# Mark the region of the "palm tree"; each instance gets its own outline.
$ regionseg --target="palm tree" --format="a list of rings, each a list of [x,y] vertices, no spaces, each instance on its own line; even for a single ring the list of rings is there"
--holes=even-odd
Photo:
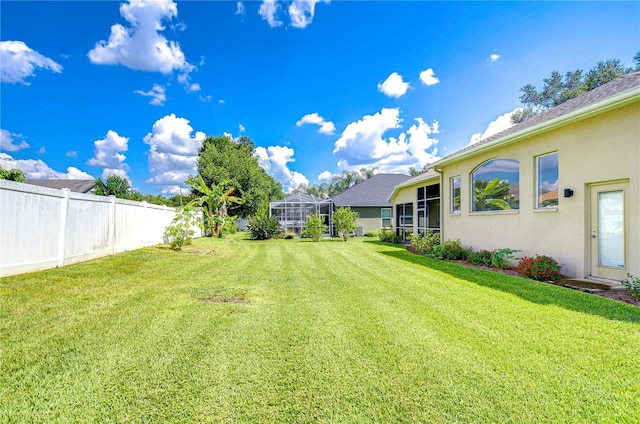
[[[475,211],[500,210],[508,210],[512,208],[506,200],[505,200],[509,195],[510,190],[509,183],[505,181],[501,182],[498,177],[490,181],[479,179],[474,182],[473,194]]]
[[[224,186],[229,182],[224,180],[217,184],[213,184],[211,188],[207,186],[200,174],[197,181],[189,180],[185,182],[194,190],[203,195],[189,202],[188,206],[198,205],[203,208],[209,229],[211,237],[217,236],[222,237],[221,228],[224,223],[227,216],[227,205],[233,203],[242,204],[245,200],[231,195],[235,189],[230,187],[225,191]]]

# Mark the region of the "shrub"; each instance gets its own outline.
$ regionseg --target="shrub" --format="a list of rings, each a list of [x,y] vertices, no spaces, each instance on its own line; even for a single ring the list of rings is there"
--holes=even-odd
[[[282,236],[283,239],[294,239],[296,235],[295,233],[291,231],[286,231]]]
[[[311,215],[307,215],[307,220],[304,227],[303,234],[308,237],[312,239],[314,242],[318,242],[324,233],[327,231],[328,227],[324,223],[324,217],[317,210],[316,213]]]
[[[338,208],[333,214],[333,220],[338,236],[342,237],[346,242],[350,234],[355,231],[356,227],[356,221],[360,215],[356,212],[352,211],[350,207]]]
[[[503,269],[507,268],[510,264],[510,260],[516,259],[513,254],[520,250],[515,250],[507,248],[497,249],[491,252],[491,256],[490,265],[491,267]]]
[[[364,237],[379,237],[380,233],[380,231],[368,231],[363,234]]]
[[[432,253],[427,255],[438,259],[455,260],[462,260],[467,258],[469,251],[463,248],[459,239],[454,241],[452,240],[448,240],[441,244],[434,247]]]
[[[626,274],[628,278],[621,281],[621,282],[632,296],[640,298],[640,279],[636,277],[629,273]]]
[[[440,243],[440,234],[429,230],[425,233],[421,233],[417,235],[412,236],[410,242],[413,249],[423,254],[428,254],[433,252],[433,248]]]
[[[265,213],[259,213],[250,219],[247,225],[247,229],[251,235],[253,240],[265,240],[280,236],[282,230],[279,222],[274,216],[269,216]]]
[[[402,243],[402,239],[400,236],[396,235],[392,229],[385,229],[380,231],[379,237],[382,242],[394,243],[398,244]]]
[[[469,253],[467,257],[467,261],[473,265],[484,266],[491,266],[492,252],[487,250],[480,250],[480,251]]]
[[[199,214],[198,211],[191,207],[185,205],[185,207],[177,209],[176,214],[171,224],[164,230],[163,238],[169,242],[172,249],[177,251],[181,250],[184,245],[189,245],[195,234],[195,230],[201,223],[198,218]]]
[[[561,267],[553,257],[536,255],[534,258],[524,257],[521,258],[517,267],[517,272],[524,277],[540,281],[559,280],[561,277],[560,271]]]
[[[237,217],[238,216],[227,216],[221,229],[221,233],[225,235],[230,234],[236,234],[238,230],[238,225],[236,221]]]

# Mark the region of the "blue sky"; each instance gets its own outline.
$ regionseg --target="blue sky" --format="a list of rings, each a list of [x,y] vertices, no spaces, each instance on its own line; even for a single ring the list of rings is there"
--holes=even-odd
[[[343,170],[376,166],[380,172],[403,172],[444,156],[505,127],[509,115],[519,104],[519,88],[528,83],[539,84],[553,70],[589,69],[600,60],[619,57],[629,67],[640,48],[640,2],[514,2],[210,1],[134,1],[126,2],[0,2],[1,84],[0,102],[1,166],[21,168],[31,178],[98,178],[114,173],[129,178],[133,187],[144,193],[174,193],[194,168],[198,147],[206,135],[247,135],[254,140],[259,163],[289,190],[300,183],[315,184]]]

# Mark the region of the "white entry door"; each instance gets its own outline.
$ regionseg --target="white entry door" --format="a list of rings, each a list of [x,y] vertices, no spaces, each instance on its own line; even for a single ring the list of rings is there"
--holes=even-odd
[[[616,183],[612,184],[595,185],[590,187],[590,235],[590,270],[593,277],[621,280],[626,277],[627,269],[627,223],[626,202],[628,183]]]

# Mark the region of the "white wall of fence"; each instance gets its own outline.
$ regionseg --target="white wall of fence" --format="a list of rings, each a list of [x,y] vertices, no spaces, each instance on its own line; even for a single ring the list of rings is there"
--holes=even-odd
[[[71,192],[67,189],[57,190],[4,180],[0,180],[0,277],[47,269],[71,264],[164,242],[161,235],[176,215],[174,208],[101,196]]]

